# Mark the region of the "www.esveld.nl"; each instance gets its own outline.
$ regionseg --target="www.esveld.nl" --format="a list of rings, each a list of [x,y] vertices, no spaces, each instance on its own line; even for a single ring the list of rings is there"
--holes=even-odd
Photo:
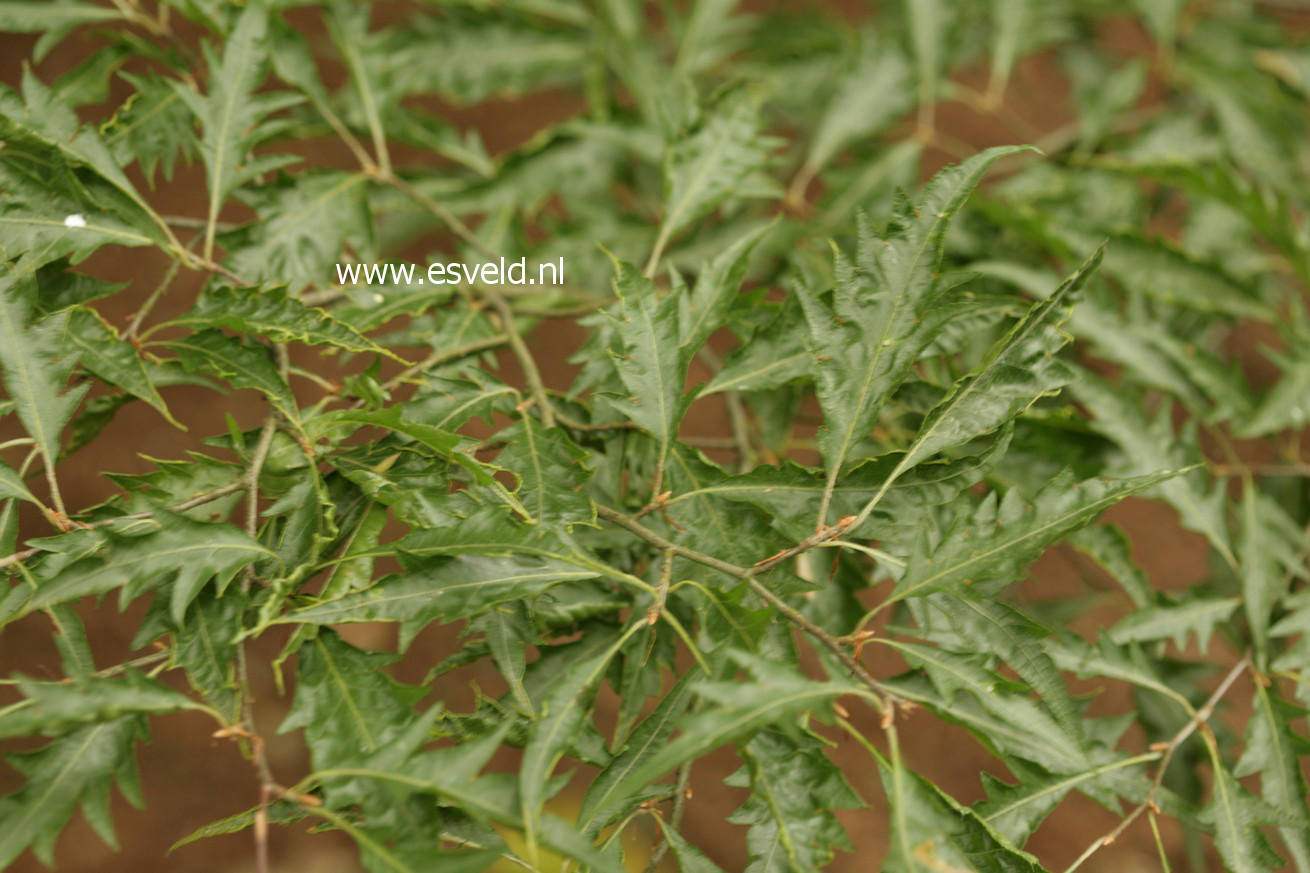
[[[342,285],[378,285],[471,284],[476,282],[493,285],[507,284],[518,285],[564,285],[564,258],[559,258],[558,262],[539,262],[534,275],[525,257],[515,262],[508,262],[502,257],[498,262],[490,261],[472,265],[460,263],[435,263],[428,265],[424,273],[417,264],[385,263],[336,264],[337,282]]]

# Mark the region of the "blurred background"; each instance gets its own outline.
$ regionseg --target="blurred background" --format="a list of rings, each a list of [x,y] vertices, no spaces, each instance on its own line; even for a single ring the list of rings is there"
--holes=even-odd
[[[57,844],[59,869],[72,873],[133,871],[242,871],[254,869],[250,833],[206,839],[167,854],[166,847],[210,822],[248,809],[258,801],[257,781],[231,741],[210,737],[211,725],[201,714],[183,713],[154,720],[153,742],[139,754],[145,808],[137,811],[115,794],[112,806],[121,846],[114,853],[79,816]],[[202,389],[172,388],[166,398],[177,417],[191,426],[187,434],[165,426],[154,411],[135,403],[124,408],[92,447],[70,457],[60,468],[69,507],[92,506],[116,491],[99,471],[145,472],[152,468],[141,456],[175,458],[225,428],[224,414],[232,414],[242,427],[257,427],[265,412],[262,399],[237,394],[220,403]],[[1063,129],[1075,116],[1071,82],[1055,54],[1041,51],[1018,62],[1001,106],[984,110],[956,101],[935,107],[940,146],[929,145],[921,174],[926,177],[961,152],[1018,141],[1017,129],[1033,140]],[[1158,503],[1131,499],[1108,514],[1131,536],[1135,557],[1156,586],[1168,590],[1195,583],[1206,574],[1206,547],[1199,536],[1180,530],[1172,511]],[[477,130],[493,158],[523,143],[544,126],[585,111],[578,93],[546,90],[524,100],[495,100],[467,107],[428,100],[428,108],[463,130]],[[982,796],[979,771],[1003,772],[966,732],[921,713],[902,729],[909,764],[967,804]],[[744,828],[725,822],[745,793],[722,782],[739,764],[728,751],[695,768],[684,832],[727,871],[745,867]],[[833,871],[873,870],[886,845],[879,782],[862,751],[844,746],[834,751],[852,784],[873,809],[841,814],[857,851],[838,855]],[[1079,796],[1062,804],[1027,847],[1059,870],[1118,821],[1112,814]],[[80,269],[106,281],[131,283],[127,292],[111,298],[103,314],[119,325],[155,286],[168,264],[160,252],[110,248],[93,255]],[[275,870],[353,873],[359,867],[349,839],[336,833],[313,834],[301,826],[275,830],[271,842]],[[1144,107],[1159,99],[1160,54],[1138,16],[1107,16],[1087,38],[1112,57],[1142,60],[1148,77],[1138,101]],[[7,629],[0,638],[0,675],[59,676],[58,659],[45,618],[37,614]],[[1056,547],[1037,564],[1022,593],[1037,600],[1057,599],[1110,583],[1072,550]],[[309,769],[298,738],[273,735],[291,700],[277,695],[270,673],[255,672],[256,714],[269,738],[271,767],[291,781]],[[127,659],[139,614],[119,615],[112,599],[96,608],[82,606],[94,651],[108,664]],[[207,204],[203,167],[179,165],[170,181],[157,177],[150,198],[163,215],[203,216]],[[531,340],[549,386],[566,387],[576,371],[566,360],[581,344],[583,330],[559,320]],[[1083,868],[1124,873],[1160,869],[1154,846],[1144,823]],[[760,14],[833,15],[859,22],[879,14],[874,2],[747,0],[740,7]],[[413,682],[454,649],[458,628],[429,629],[417,641],[396,675]],[[469,708],[471,682],[496,695],[504,684],[489,664],[448,673],[442,695],[451,708]],[[50,81],[85,61],[101,44],[82,31],[32,67],[43,81]],[[0,81],[16,87],[38,36],[0,35]],[[715,406],[697,403],[683,428],[686,433],[721,436],[728,431],[726,415]],[[395,646],[391,626],[348,625],[342,634],[357,645],[385,650]],[[1251,14],[1268,16],[1290,32],[1310,30],[1310,10],[1255,4]],[[188,308],[204,277],[185,275],[157,311],[162,318]],[[336,142],[301,146],[307,161],[350,167],[350,156]],[[955,79],[984,92],[989,74],[985,58],[973,68],[955,72]],[[257,641],[254,663],[271,661],[285,639],[275,631]],[[1097,699],[1095,712],[1122,712],[1133,704],[1127,694],[1111,691]],[[1168,822],[1163,837],[1180,869],[1188,869],[1181,834]],[[90,112],[102,118],[130,92],[112,78],[104,102]],[[311,34],[323,32],[314,9],[293,12],[293,20]],[[649,827],[633,827],[633,857],[640,859],[653,834]],[[376,25],[402,13],[405,4],[379,3]],[[508,352],[500,357],[504,378],[519,382],[518,368]],[[403,257],[423,262],[433,240],[428,239]],[[29,854],[11,868],[22,873],[42,869]],[[0,765],[0,790],[17,785],[15,773]],[[179,33],[198,42],[201,33],[178,19]],[[873,662],[875,674],[900,669],[895,662]],[[616,709],[611,691],[602,693],[601,712]],[[906,118],[903,136],[914,136],[914,119]],[[438,158],[425,156],[435,174],[443,171]],[[1095,683],[1074,683],[1075,692],[1093,691]],[[1097,625],[1094,611],[1082,619],[1089,631]],[[495,766],[513,768],[513,758],[505,754]],[[134,72],[139,61],[128,58],[122,69]],[[1212,858],[1192,862],[1219,869]],[[233,206],[227,218],[246,218]],[[1261,361],[1250,361],[1256,379]]]

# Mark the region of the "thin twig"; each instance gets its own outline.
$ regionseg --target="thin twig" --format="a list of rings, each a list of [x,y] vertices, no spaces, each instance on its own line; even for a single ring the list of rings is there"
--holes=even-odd
[[[256,846],[256,873],[269,873],[268,835],[269,831],[267,811],[271,799],[278,795],[274,790],[276,783],[267,759],[265,741],[256,730],[246,648],[248,640],[243,637],[237,644],[237,660],[238,678],[242,696],[242,719],[250,741],[252,761],[260,782],[260,800],[255,814],[254,835]],[[277,428],[278,413],[271,410],[266,418],[244,477],[246,504],[245,531],[252,540],[258,536],[258,512],[259,478],[270,451]],[[284,345],[275,343],[274,348],[280,374],[286,380],[290,367],[289,353]],[[242,570],[242,593],[248,593],[255,578],[253,565],[248,565]]]
[[[107,668],[90,673],[87,678],[97,679],[110,678],[128,670],[152,665],[168,659],[173,655],[171,650],[154,652]],[[0,685],[14,685],[28,680],[20,679],[0,679]],[[31,703],[34,698],[25,698],[18,703]]]
[[[476,289],[497,311],[509,344],[520,364],[530,391],[539,408],[543,424],[547,427],[554,427],[555,421],[553,406],[548,396],[537,365],[514,321],[514,314],[509,304],[501,294],[486,285],[481,285]]]
[[[182,229],[195,230],[204,230],[207,225],[206,219],[187,216],[169,215],[162,215],[163,220],[170,226]],[[220,232],[227,232],[235,229],[239,224],[227,222],[219,222],[217,227]]]
[[[135,337],[142,323],[152,310],[157,302],[172,283],[180,269],[182,263],[174,258],[170,263],[162,279],[133,316],[121,339],[131,342]]]
[[[265,420],[244,478],[246,502],[245,533],[252,539],[256,539],[258,532],[258,513],[259,479],[268,456],[277,427],[278,412],[271,410]],[[275,344],[274,349],[280,374],[285,381],[288,377],[290,368],[289,353],[283,344]],[[247,593],[254,580],[253,565],[248,565],[243,569],[242,584],[242,591]]]
[[[389,171],[385,172],[379,171],[376,177],[382,182],[394,188],[412,199],[430,212],[447,226],[457,236],[487,258],[499,258],[500,254],[478,237],[474,231],[453,213],[404,179]]]
[[[214,261],[209,257],[202,258],[191,256],[189,262],[193,266],[199,269],[219,275],[240,286],[249,286],[253,284],[221,264]]]
[[[647,613],[647,619],[649,626],[657,623],[664,610],[671,581],[674,552],[666,549],[662,556],[661,573],[654,600]]]
[[[407,368],[385,382],[382,387],[390,391],[418,374],[440,365],[501,346],[509,342],[508,334],[500,333],[472,341],[447,349],[433,353],[423,360]]]
[[[648,260],[643,270],[644,277],[648,279],[653,278],[670,236],[671,227],[664,222],[658,235]]]
[[[575,318],[592,314],[612,302],[613,298],[599,299],[593,302],[576,304],[571,306],[554,308],[544,307],[514,306],[515,312],[522,316],[546,319],[560,319]]]
[[[812,637],[831,652],[858,679],[875,693],[874,697],[887,723],[893,712],[891,705],[898,699],[893,692],[870,675],[859,662],[855,660],[840,641],[782,599],[755,578],[757,574],[776,566],[778,556],[766,559],[748,569],[676,544],[642,525],[630,516],[597,503],[597,514],[603,519],[625,529],[655,546],[692,561],[744,580],[757,596],[776,609],[791,623]]]
[[[724,400],[730,423],[734,445],[738,455],[738,472],[748,472],[754,454],[750,431],[750,420],[740,393],[734,390],[724,392]],[[722,368],[722,361],[707,345],[697,351],[697,356],[713,374],[717,375]]]
[[[568,429],[583,432],[601,432],[611,430],[636,430],[640,427],[633,421],[625,420],[610,422],[583,422],[575,419],[555,409],[554,413],[557,423]]]
[[[679,831],[685,812],[691,770],[693,761],[689,760],[683,763],[676,772],[673,800],[673,807],[667,827]],[[669,850],[669,842],[666,835],[658,844],[642,873],[655,873]]]
[[[1216,689],[1206,701],[1171,739],[1157,748],[1163,753],[1146,798],[1134,808],[1109,834],[1094,841],[1063,873],[1072,873],[1100,848],[1113,844],[1144,811],[1157,809],[1154,799],[1162,785],[1169,765],[1177,749],[1200,727],[1210,719],[1216,706],[1241,674],[1252,663],[1249,651],[1229,671]]]
[[[258,480],[270,450],[277,425],[277,414],[270,414],[265,420],[244,478],[244,488],[246,495],[245,531],[253,540],[258,534]],[[247,565],[243,574],[242,588],[247,592],[254,578],[252,566]]]

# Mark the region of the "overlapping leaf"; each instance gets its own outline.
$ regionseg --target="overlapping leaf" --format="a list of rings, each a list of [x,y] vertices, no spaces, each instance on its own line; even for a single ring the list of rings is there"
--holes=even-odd
[[[269,551],[229,524],[204,524],[179,515],[158,513],[153,521],[129,525],[130,532],[119,533],[109,528],[70,535],[78,544],[78,552],[36,570],[38,585],[21,608],[22,613],[120,589],[123,603],[147,591],[170,583],[168,598],[173,619],[180,624],[189,605],[212,578],[223,587],[241,568],[269,555]]]
[[[991,164],[1022,149],[997,147],[937,175],[915,204],[902,203],[886,240],[876,239],[868,228],[863,229],[854,261],[840,269],[831,305],[810,294],[802,294],[819,399],[826,417],[821,441],[830,480],[835,482],[856,443],[869,431],[888,395],[908,376],[915,361],[953,311],[938,305],[948,286],[938,278],[945,236],[951,222]]]
[[[949,528],[935,540],[925,531],[916,543],[905,572],[898,581],[891,598],[898,600],[943,591],[960,591],[968,586],[996,579],[1012,580],[1047,547],[1068,533],[1092,522],[1100,513],[1118,501],[1177,475],[1178,470],[1165,470],[1152,475],[1122,480],[1091,480],[1079,482],[1066,472],[1029,500],[1015,490],[1000,498],[993,492],[974,509],[958,511]]]
[[[289,613],[285,620],[321,624],[366,621],[402,621],[402,642],[411,639],[416,631],[438,617],[448,621],[470,617],[500,604],[537,594],[562,581],[596,577],[596,573],[560,561],[523,555],[499,557],[465,555],[456,557],[432,559],[409,568],[405,574],[390,577],[367,589]]]
[[[109,808],[111,786],[116,780],[123,794],[139,806],[141,802],[134,753],[135,742],[143,733],[141,721],[137,716],[125,716],[84,727],[58,738],[36,750],[7,758],[27,780],[21,789],[0,799],[0,814],[7,825],[0,834],[0,867],[8,867],[29,845],[46,864],[53,865],[55,839],[78,807],[102,838],[116,845]]]

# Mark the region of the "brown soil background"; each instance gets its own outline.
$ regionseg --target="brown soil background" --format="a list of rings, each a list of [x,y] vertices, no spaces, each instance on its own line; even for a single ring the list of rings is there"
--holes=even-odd
[[[211,738],[212,724],[199,714],[178,714],[155,720],[152,743],[138,752],[146,809],[137,811],[115,794],[113,808],[122,850],[115,852],[105,846],[78,814],[57,845],[58,869],[72,873],[138,873],[142,871],[212,871],[230,873],[253,870],[253,849],[249,833],[206,840],[167,854],[167,847],[199,826],[248,808],[258,801],[257,780],[233,743]],[[100,471],[143,472],[151,468],[139,455],[174,458],[224,428],[223,413],[231,412],[244,427],[256,427],[265,412],[261,399],[239,393],[220,406],[208,392],[169,388],[165,397],[189,434],[170,428],[152,411],[134,403],[123,409],[96,442],[60,466],[69,507],[91,506],[114,492]],[[1207,549],[1200,537],[1181,531],[1170,509],[1134,499],[1108,514],[1133,538],[1135,556],[1156,586],[1170,590],[1194,584],[1205,575]],[[901,728],[909,764],[967,804],[981,797],[979,771],[1005,772],[968,734],[920,711]],[[721,752],[696,766],[684,831],[728,872],[745,868],[744,828],[724,822],[745,796],[721,781],[739,765],[731,752]],[[494,155],[513,147],[542,127],[582,109],[570,94],[544,93],[526,99],[459,108],[435,104],[451,122],[478,130]],[[886,806],[868,756],[847,739],[833,751],[855,789],[871,804],[867,810],[840,813],[857,849],[837,856],[832,871],[874,870],[887,845]],[[1055,59],[1040,55],[1019,63],[1005,99],[1010,110],[1041,131],[1054,130],[1072,118],[1067,85]],[[265,665],[279,650],[284,636],[273,632],[253,646],[256,717],[269,741],[272,768],[288,785],[309,770],[299,736],[273,734],[290,701],[277,695]],[[1079,796],[1061,805],[1027,847],[1057,871],[1115,825],[1117,817]],[[361,869],[347,836],[275,828],[272,838],[274,870],[350,873]],[[132,283],[102,310],[120,324],[153,287],[167,264],[161,253],[108,248],[79,268],[104,279]],[[58,659],[46,623],[35,616],[6,629],[0,639],[0,675],[59,676]],[[1034,600],[1056,599],[1110,583],[1070,552],[1056,547],[1037,564],[1021,592]],[[120,616],[112,600],[99,607],[82,609],[100,667],[126,659],[139,608]],[[961,104],[941,104],[937,124],[948,137],[976,148],[1016,141],[1016,136],[994,116],[979,115]],[[1083,869],[1126,873],[1159,869],[1149,831],[1143,820],[1115,845],[1099,852]],[[203,215],[206,204],[203,168],[182,166],[169,184],[159,180],[149,198],[164,215]],[[533,340],[548,385],[565,386],[574,373],[565,362],[584,335],[568,323],[555,323]],[[456,627],[425,631],[400,669],[399,678],[415,681],[455,647]],[[454,707],[468,707],[470,680],[494,695],[505,689],[494,669],[484,665],[449,674],[439,695]],[[1099,38],[1114,55],[1152,57],[1151,42],[1136,24],[1127,20],[1109,24]],[[97,47],[90,37],[79,34],[34,68],[45,82],[74,65]],[[16,85],[36,38],[0,35],[0,81]],[[703,435],[726,433],[726,416],[715,404],[694,405],[683,431]],[[386,626],[350,625],[343,632],[354,643],[380,649],[394,648],[394,631]],[[156,311],[159,318],[186,310],[201,284],[195,275],[181,280]],[[1096,714],[1124,713],[1133,703],[1123,689],[1109,688],[1095,703]],[[309,162],[348,167],[349,157],[332,143],[303,150]],[[859,19],[869,7],[853,1],[787,5],[802,9],[820,6]],[[1176,869],[1186,869],[1178,829],[1167,823],[1163,832]],[[901,668],[881,652],[865,652],[873,673],[887,675]],[[642,857],[653,835],[648,823],[632,828],[633,855]],[[1077,629],[1087,631],[1118,616],[1115,608],[1081,618]],[[17,873],[43,870],[29,853],[10,868]],[[0,767],[0,791],[17,786],[14,772]],[[985,67],[959,75],[972,84],[985,85]],[[517,381],[518,369],[511,357],[501,356],[505,377]],[[947,161],[947,155],[929,153],[925,176]],[[601,698],[602,718],[617,707],[612,694]],[[855,720],[871,737],[879,732],[870,717]],[[117,105],[127,93],[116,85],[105,108]],[[1093,692],[1102,685],[1078,682],[1075,691]],[[505,753],[496,765],[512,769],[515,759]],[[1250,697],[1240,682],[1230,700]],[[1236,653],[1216,651],[1211,656],[1230,661]],[[0,688],[0,706],[10,701],[7,688]],[[234,208],[226,218],[244,217]]]

